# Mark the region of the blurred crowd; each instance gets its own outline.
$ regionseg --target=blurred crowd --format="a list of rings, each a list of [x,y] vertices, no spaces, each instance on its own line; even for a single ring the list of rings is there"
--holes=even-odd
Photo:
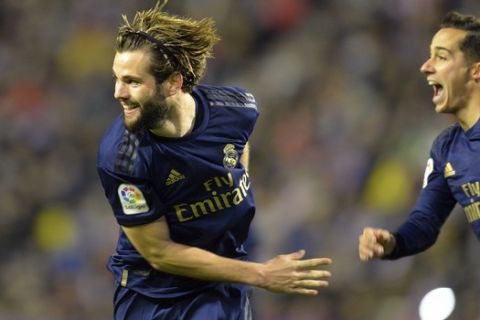
[[[285,296],[254,289],[254,316],[261,320],[307,320],[314,319],[349,320],[393,320],[418,319],[418,305],[425,292],[437,287],[452,287],[458,304],[450,319],[480,319],[479,295],[480,261],[476,258],[479,246],[461,209],[455,208],[435,246],[420,255],[395,261],[359,262],[357,250],[358,237],[365,225],[395,229],[406,217],[420,189],[429,149],[435,137],[454,120],[447,115],[436,115],[431,101],[432,93],[419,69],[429,54],[430,39],[448,10],[480,15],[480,2],[469,0],[171,0],[165,9],[174,14],[215,19],[221,38],[202,83],[218,85],[241,85],[255,95],[261,115],[252,138],[251,171],[258,208],[251,235],[252,260],[262,260],[303,248],[309,256],[333,257],[331,285],[314,298]],[[114,99],[111,70],[115,34],[123,13],[131,18],[136,10],[152,7],[156,1],[100,0],[0,0],[0,320],[41,320],[112,319],[113,278],[104,267],[108,257],[114,250],[118,229],[96,174],[95,161],[99,138],[121,109]]]

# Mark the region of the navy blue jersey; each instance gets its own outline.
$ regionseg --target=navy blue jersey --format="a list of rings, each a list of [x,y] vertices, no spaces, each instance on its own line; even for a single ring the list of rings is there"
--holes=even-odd
[[[198,247],[228,258],[245,259],[246,253],[243,247],[255,209],[250,179],[247,171],[239,160],[255,124],[258,114],[254,97],[239,87],[224,87],[198,86],[192,94],[196,102],[196,120],[192,132],[182,138],[166,138],[153,135],[148,130],[135,134],[127,132],[123,123],[123,116],[119,116],[106,133],[99,147],[97,169],[108,200],[118,223],[124,227],[150,223],[162,217],[166,219],[172,240],[178,243]],[[174,298],[194,293],[214,283],[174,275],[154,270],[142,256],[137,252],[124,233],[120,231],[116,252],[109,260],[108,267],[114,274],[117,282],[147,296],[158,298]]]
[[[423,188],[415,205],[408,218],[395,233],[397,245],[393,253],[387,257],[392,259],[420,252],[430,247],[436,240],[440,230],[456,203],[463,207],[466,217],[478,239],[480,239],[480,165],[480,122],[465,132],[459,124],[452,125],[442,132],[433,143],[425,174]]]

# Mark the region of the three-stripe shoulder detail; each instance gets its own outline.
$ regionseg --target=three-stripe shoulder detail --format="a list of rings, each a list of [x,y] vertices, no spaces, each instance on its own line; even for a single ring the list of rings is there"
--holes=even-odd
[[[209,89],[204,91],[207,98],[210,106],[215,107],[243,107],[257,109],[256,101],[254,97],[251,93],[233,90],[223,89]]]
[[[122,142],[120,143],[116,159],[115,160],[115,171],[131,175],[134,171],[135,165],[135,161],[137,158],[137,152],[140,142],[140,136],[136,135],[125,130]]]

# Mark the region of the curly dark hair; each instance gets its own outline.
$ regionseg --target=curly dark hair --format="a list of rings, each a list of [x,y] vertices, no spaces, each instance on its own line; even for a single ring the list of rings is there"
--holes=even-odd
[[[153,55],[151,66],[151,71],[159,83],[163,81],[174,72],[180,72],[185,80],[182,89],[186,92],[191,92],[205,74],[207,58],[213,57],[213,47],[219,40],[214,21],[209,18],[198,20],[180,17],[161,12],[167,1],[164,1],[161,5],[159,1],[154,8],[137,12],[132,22],[128,21],[127,15],[122,15],[123,23],[119,28],[116,40],[116,48],[117,52],[136,50],[145,47],[150,48]]]

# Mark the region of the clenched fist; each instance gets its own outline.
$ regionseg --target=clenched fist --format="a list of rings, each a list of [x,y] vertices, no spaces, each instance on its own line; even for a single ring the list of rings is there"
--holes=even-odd
[[[362,261],[368,261],[377,258],[381,258],[388,254],[392,252],[395,246],[396,242],[394,235],[389,231],[384,229],[367,227],[363,231],[359,238],[359,256]]]

